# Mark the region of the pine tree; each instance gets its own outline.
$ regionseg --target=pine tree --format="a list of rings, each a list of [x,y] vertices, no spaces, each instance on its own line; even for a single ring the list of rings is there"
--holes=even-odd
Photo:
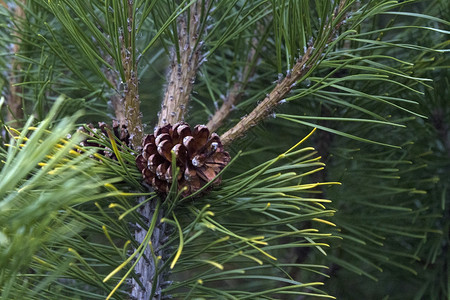
[[[1,87],[0,114],[0,290],[2,299],[335,299],[446,299],[450,298],[449,197],[450,149],[449,37],[449,8],[446,0],[422,1],[354,0],[326,1],[290,0],[221,1],[205,0],[0,0]]]

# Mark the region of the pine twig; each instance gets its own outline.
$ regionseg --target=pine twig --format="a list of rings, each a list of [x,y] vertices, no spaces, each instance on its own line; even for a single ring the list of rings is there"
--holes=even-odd
[[[297,62],[284,79],[279,82],[269,94],[267,94],[263,101],[258,104],[256,108],[233,127],[224,133],[220,138],[224,146],[231,144],[236,139],[242,136],[251,128],[258,124],[267,117],[286,96],[292,89],[300,79],[312,69],[320,59],[321,55],[325,50],[325,46],[318,48],[314,47],[317,45],[311,44],[306,50],[302,58],[297,60]],[[343,22],[338,22],[334,28],[329,31],[327,39],[328,43],[333,41],[335,39],[335,35]],[[332,19],[331,24],[339,13],[344,7],[346,0],[341,0],[339,6],[336,10]]]
[[[112,103],[118,120],[120,125],[126,125],[130,135],[131,147],[139,152],[143,136],[142,115],[140,109],[137,69],[137,59],[134,50],[135,16],[133,0],[128,0],[127,27],[124,31],[128,30],[126,38],[123,31],[120,37],[121,46],[121,57],[125,78],[125,82],[122,97],[117,97],[112,99]],[[158,273],[158,263],[153,258],[153,254],[157,256],[161,256],[160,247],[166,236],[165,225],[160,222],[163,214],[161,210],[156,211],[156,201],[149,201],[140,207],[139,212],[144,219],[146,225],[143,229],[138,223],[134,234],[134,238],[139,245],[143,243],[150,227],[150,223],[156,213],[156,226],[151,234],[151,245],[145,245],[144,255],[137,263],[134,270],[138,279],[132,278],[131,283],[131,298],[138,300],[157,300],[161,299],[161,286],[163,275]],[[117,80],[114,73],[107,74],[107,79],[113,82]],[[145,197],[139,197],[137,202],[141,203],[146,200]],[[150,246],[157,250],[152,254]]]
[[[240,101],[241,97],[250,77],[254,75],[256,68],[255,69],[256,50],[258,42],[258,39],[254,37],[251,43],[252,47],[248,55],[247,61],[242,72],[240,77],[237,82],[235,82],[231,90],[221,106],[215,113],[211,119],[206,125],[209,129],[212,132],[216,131],[223,123],[236,104]]]
[[[302,76],[308,72],[315,62],[316,61],[309,61],[313,54],[313,46],[309,46],[302,59],[297,62],[292,69],[291,73],[286,76],[282,81],[278,83],[275,87],[255,109],[232,128],[227,131],[220,137],[223,144],[227,145],[237,138],[241,137],[248,130],[256,125],[268,116],[280,102],[291,90],[293,86]]]
[[[163,216],[163,212],[160,208],[157,212],[156,207],[157,201],[149,201],[139,208],[139,212],[141,215],[146,217],[146,228],[142,228],[138,223],[134,235],[135,238],[138,243],[142,243],[145,239],[152,219],[154,214],[157,213],[157,224],[152,233],[150,245],[147,245],[144,251],[144,255],[137,263],[134,270],[140,282],[140,284],[133,278],[131,282],[131,293],[132,299],[139,300],[157,300],[161,299],[161,291],[164,281],[164,274],[158,272],[158,267],[163,264],[164,257],[161,248],[162,242],[167,239],[166,224],[159,222]],[[145,201],[147,197],[143,196],[138,199],[138,203]],[[157,266],[155,263],[154,257],[159,258]],[[154,292],[152,299],[152,291]],[[151,247],[153,247],[153,254]]]
[[[14,55],[20,51],[20,36],[12,46],[12,52],[13,56],[11,60],[11,65],[9,85],[9,93],[7,98],[8,108],[7,112],[6,121],[13,127],[20,127],[22,118],[24,118],[24,114],[22,100],[22,88],[16,84],[20,82],[19,73],[22,66],[17,61]],[[24,19],[25,15],[23,7],[27,2],[24,0],[18,4],[16,4],[14,11],[14,20],[19,20]],[[7,4],[2,1],[2,5],[8,8]]]
[[[198,41],[201,35],[201,21],[202,12],[208,5],[208,1],[204,1],[198,0],[190,6],[189,20],[187,14],[181,15],[178,19],[179,56],[174,49],[172,54],[167,86],[159,117],[158,125],[161,126],[168,124],[173,124],[184,119],[188,103],[198,69],[200,65],[200,49],[203,43]]]
[[[134,36],[135,26],[133,0],[127,0],[128,9],[127,28],[123,31],[127,30],[127,38],[124,33],[121,34],[120,39],[122,47],[121,52],[122,65],[124,69],[125,79],[123,105],[124,103],[124,111],[125,117],[120,125],[126,125],[130,134],[131,145],[133,149],[138,149],[141,147],[141,143],[143,136],[143,128],[141,116],[139,95],[138,86],[137,65],[137,61],[134,49]],[[121,113],[120,108],[117,112]]]

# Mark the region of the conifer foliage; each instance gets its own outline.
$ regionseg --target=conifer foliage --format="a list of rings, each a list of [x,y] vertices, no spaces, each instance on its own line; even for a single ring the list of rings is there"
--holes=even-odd
[[[449,298],[449,228],[450,108],[448,57],[449,9],[445,0],[424,1],[352,0],[319,1],[301,0],[88,0],[0,0],[0,126],[0,299],[335,299],[445,299]]]

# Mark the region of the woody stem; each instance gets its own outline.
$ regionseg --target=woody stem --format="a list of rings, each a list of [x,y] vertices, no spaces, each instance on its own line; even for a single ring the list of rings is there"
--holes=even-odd
[[[9,85],[9,93],[7,99],[8,105],[8,109],[6,119],[9,124],[13,127],[18,127],[21,125],[21,121],[24,117],[24,114],[22,102],[22,87],[17,85],[17,83],[20,83],[20,77],[19,73],[21,68],[21,64],[15,59],[14,54],[11,60],[11,65]],[[14,19],[18,20],[22,20],[25,16],[25,12],[23,8],[26,4],[25,0],[21,0],[23,1],[17,3],[14,10]],[[20,36],[19,31],[16,27],[18,37],[12,47],[12,53],[17,54],[20,49]],[[2,1],[1,4],[7,8],[7,4]]]
[[[174,50],[171,56],[171,61],[168,79],[168,83],[159,115],[158,125],[163,126],[167,124],[173,124],[184,119],[193,86],[200,63],[200,48],[202,44],[199,40],[201,36],[201,19],[205,9],[208,5],[208,1],[204,1],[198,0],[189,7],[189,13],[182,14],[178,19],[178,51]]]
[[[133,9],[133,0],[128,0],[127,15],[127,28],[124,28],[122,35],[120,36],[121,42],[121,53],[122,65],[125,77],[124,84],[123,96],[124,112],[125,116],[124,120],[120,120],[121,116],[119,116],[119,120],[122,124],[120,125],[126,125],[130,134],[131,146],[135,149],[139,149],[143,135],[143,129],[141,117],[138,86],[137,63],[136,54],[134,50],[135,28],[135,12]],[[122,111],[118,108],[116,112],[122,113]]]
[[[243,91],[247,84],[249,79],[255,72],[255,63],[257,50],[258,38],[252,38],[251,45],[252,43],[252,47],[248,55],[247,60],[242,73],[238,80],[233,85],[231,89],[226,98],[221,106],[214,114],[210,121],[206,125],[210,131],[214,132],[221,126],[232,110],[235,105],[239,102],[242,96]]]
[[[225,146],[230,144],[236,139],[242,136],[251,128],[258,124],[268,116],[287,95],[298,82],[304,79],[307,74],[315,68],[320,59],[322,54],[325,50],[325,46],[315,48],[318,45],[312,44],[306,50],[302,58],[298,59],[296,63],[284,79],[277,83],[277,84],[269,94],[254,108],[252,112],[243,118],[233,127],[224,133],[220,138]],[[342,23],[341,20],[336,20],[337,17],[344,8],[346,0],[341,0],[339,5],[335,12],[331,22],[327,25],[325,29],[328,29],[328,33],[325,37],[327,44],[333,41]],[[334,29],[329,27],[334,23]]]

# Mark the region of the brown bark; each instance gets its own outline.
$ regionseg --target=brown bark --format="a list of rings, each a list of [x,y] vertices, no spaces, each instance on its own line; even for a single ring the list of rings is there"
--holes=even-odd
[[[211,119],[206,125],[210,130],[212,132],[216,131],[223,123],[230,113],[235,105],[240,101],[241,97],[250,77],[252,77],[255,72],[255,63],[256,49],[258,42],[258,38],[252,38],[252,47],[249,53],[247,61],[243,71],[238,81],[234,83],[232,88],[228,95],[219,109],[215,113]]]
[[[174,49],[172,54],[167,86],[164,98],[159,115],[158,125],[161,126],[168,124],[173,124],[184,119],[193,86],[200,63],[200,51],[201,43],[199,39],[201,35],[200,28],[201,24],[200,20],[202,12],[202,1],[197,1],[191,5],[189,17],[185,14],[181,15],[178,20],[179,57]],[[204,7],[206,7],[208,1],[204,1]]]
[[[130,135],[131,145],[133,149],[138,149],[141,147],[141,143],[143,136],[143,129],[140,108],[140,103],[138,87],[137,64],[136,54],[133,50],[133,41],[135,29],[133,5],[133,0],[128,0],[128,22],[126,30],[127,37],[122,34],[121,39],[122,47],[121,52],[122,64],[125,76],[123,105],[124,109],[123,112],[120,108],[122,103],[116,103],[119,107],[115,110],[118,115],[120,125],[126,125]],[[121,120],[121,113],[124,113],[125,117]]]
[[[23,100],[22,93],[23,92],[21,86],[16,85],[21,82],[20,77],[21,64],[17,60],[14,55],[20,51],[20,44],[21,40],[18,36],[12,48],[12,52],[11,67],[9,78],[9,93],[7,97],[8,109],[6,119],[10,126],[15,127],[19,127],[21,126],[24,115],[22,100]],[[21,20],[25,18],[25,13],[23,7],[27,3],[23,0],[20,5],[18,3],[14,11],[14,20]],[[4,7],[8,8],[6,3],[2,1],[1,3]],[[18,28],[15,28],[16,33]]]
[[[307,48],[307,50],[302,59],[297,62],[292,69],[291,74],[287,76],[280,82],[274,88],[256,108],[233,127],[226,132],[221,137],[222,143],[225,145],[229,145],[233,140],[242,136],[248,130],[266,118],[286,95],[290,92],[293,86],[302,76],[308,72],[315,62],[315,60],[310,60],[313,53],[313,47],[311,46]]]

